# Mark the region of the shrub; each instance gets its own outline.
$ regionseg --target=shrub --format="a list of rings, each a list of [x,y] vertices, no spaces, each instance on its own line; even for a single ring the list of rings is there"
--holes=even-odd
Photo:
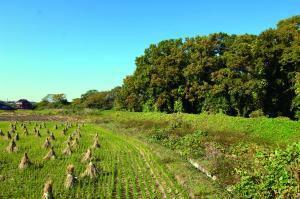
[[[250,119],[251,118],[261,117],[264,116],[264,111],[263,113],[262,109],[257,109],[259,110],[252,111],[249,115]]]
[[[156,128],[155,127],[154,133],[151,134],[150,139],[150,140],[155,142],[160,141],[162,141],[169,138],[168,134],[162,129]]]
[[[296,111],[295,116],[295,118],[299,120],[300,118],[300,111]]]
[[[144,113],[145,112],[153,112],[154,110],[154,106],[153,108],[154,101],[153,100],[150,100],[146,101],[145,105],[144,103],[142,107]]]
[[[184,112],[184,109],[183,104],[181,99],[177,99],[179,100],[175,101],[174,106],[174,112],[180,112],[178,113]]]
[[[207,135],[207,133],[203,131],[198,131],[194,133],[185,135],[186,136],[171,135],[167,132],[166,131],[157,129],[150,137],[150,141],[162,144],[164,146],[178,152],[182,155],[188,157],[199,157],[203,155],[204,154],[204,150],[202,144],[202,138]]]

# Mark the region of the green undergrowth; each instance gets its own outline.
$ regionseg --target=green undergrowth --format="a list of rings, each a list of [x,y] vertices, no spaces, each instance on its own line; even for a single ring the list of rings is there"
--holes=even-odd
[[[165,123],[183,123],[197,129],[199,129],[210,132],[222,133],[227,132],[232,134],[236,133],[240,135],[250,136],[254,139],[257,138],[271,143],[285,144],[295,140],[300,140],[300,136],[298,132],[300,131],[300,123],[297,121],[293,121],[285,117],[273,118],[260,117],[256,118],[233,117],[222,114],[212,114],[202,113],[198,115],[181,113],[177,114],[169,114],[153,112],[149,113],[129,112],[102,111],[98,114],[103,117],[115,120],[124,123],[129,122],[144,125],[148,123],[159,126]]]
[[[246,198],[298,198],[300,189],[300,142],[289,145],[286,149],[277,149],[269,153],[261,151],[257,152],[254,165],[252,169],[247,171],[243,170],[236,171],[240,174],[241,178],[240,182],[234,187],[241,197]]]

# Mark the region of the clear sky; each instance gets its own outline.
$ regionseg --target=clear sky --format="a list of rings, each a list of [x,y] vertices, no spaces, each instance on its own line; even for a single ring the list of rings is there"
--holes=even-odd
[[[70,101],[90,89],[107,90],[122,84],[123,78],[133,72],[135,68],[134,60],[152,43],[156,43],[164,39],[203,35],[216,32],[234,33],[238,34],[247,33],[257,34],[270,27],[274,27],[279,20],[295,15],[300,14],[300,0],[251,0],[245,1],[235,0],[135,0],[23,0],[0,0],[0,100],[17,100],[21,98],[38,101],[48,93],[65,93]]]

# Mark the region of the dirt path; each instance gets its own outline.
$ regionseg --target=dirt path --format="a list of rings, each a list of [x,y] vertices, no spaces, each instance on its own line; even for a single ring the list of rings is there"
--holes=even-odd
[[[69,117],[71,116],[52,115],[39,115],[23,114],[11,112],[4,112],[0,113],[0,121],[78,121],[80,120],[79,117],[73,117],[75,116]]]

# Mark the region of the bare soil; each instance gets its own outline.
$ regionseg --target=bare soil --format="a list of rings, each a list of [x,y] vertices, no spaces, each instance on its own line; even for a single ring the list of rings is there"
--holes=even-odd
[[[4,112],[5,113],[0,113],[0,121],[77,121],[80,119],[78,118],[73,116],[71,117],[67,116],[55,115],[34,115],[10,113]]]

